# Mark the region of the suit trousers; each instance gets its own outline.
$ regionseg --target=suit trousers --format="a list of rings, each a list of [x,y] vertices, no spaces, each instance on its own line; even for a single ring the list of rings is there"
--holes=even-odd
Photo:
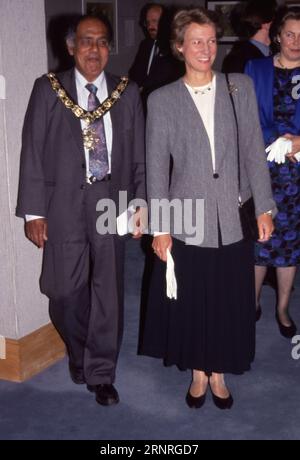
[[[85,196],[82,207],[82,220],[67,241],[61,243],[51,242],[50,237],[45,246],[43,268],[41,278],[41,289],[50,299],[49,310],[51,319],[64,341],[68,351],[71,376],[76,383],[86,383],[93,385],[113,382],[115,378],[115,370],[121,343],[123,331],[124,263],[124,239],[114,234],[99,235],[96,231],[96,221],[100,214],[96,209],[96,205],[99,199],[109,197],[109,182],[97,182],[92,185],[86,185]]]

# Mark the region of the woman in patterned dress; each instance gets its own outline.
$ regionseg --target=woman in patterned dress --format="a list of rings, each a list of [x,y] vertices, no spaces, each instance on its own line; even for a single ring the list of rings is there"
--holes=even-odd
[[[293,155],[300,151],[300,93],[299,89],[300,73],[300,8],[283,9],[273,23],[273,31],[274,41],[278,49],[278,54],[265,59],[249,61],[246,67],[246,73],[254,79],[260,114],[260,118],[266,145],[269,145],[279,137],[286,137],[292,141],[292,152],[288,154],[284,164],[279,164],[274,161],[268,162],[272,183],[273,194],[279,211],[275,219],[275,230],[272,237],[268,242],[255,244],[257,319],[259,319],[261,312],[259,300],[263,281],[268,267],[276,267],[278,290],[276,317],[281,334],[289,338],[295,335],[297,329],[288,311],[290,296],[297,268],[300,263],[300,164]]]

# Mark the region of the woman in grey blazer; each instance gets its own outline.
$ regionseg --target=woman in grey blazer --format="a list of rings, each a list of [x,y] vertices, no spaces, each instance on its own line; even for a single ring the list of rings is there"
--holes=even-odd
[[[193,378],[185,399],[189,407],[202,407],[209,385],[216,406],[223,409],[232,407],[233,399],[224,381],[224,373],[240,374],[249,369],[254,358],[255,340],[255,317],[253,244],[243,238],[238,207],[239,194],[243,202],[253,195],[260,241],[268,241],[273,230],[272,214],[276,209],[272,196],[254,90],[251,81],[247,76],[236,74],[229,75],[229,87],[223,74],[211,71],[217,52],[217,36],[220,32],[215,13],[199,8],[179,11],[174,19],[172,44],[174,53],[185,62],[186,72],[183,78],[152,93],[148,102],[147,143],[147,180],[151,230],[154,234],[153,248],[156,255],[147,308],[142,349],[143,354],[163,359],[166,365],[176,364],[180,369],[192,369]],[[177,281],[177,299],[170,300],[166,295],[166,272],[167,250],[171,252],[175,265],[175,274]],[[237,130],[229,90],[232,95],[237,114],[240,151],[240,187],[238,177]]]

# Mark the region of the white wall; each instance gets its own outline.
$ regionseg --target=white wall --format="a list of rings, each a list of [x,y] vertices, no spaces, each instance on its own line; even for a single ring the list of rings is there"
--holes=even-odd
[[[44,0],[0,0],[0,74],[4,76],[6,84],[6,99],[0,101],[0,209],[1,213],[0,230],[0,334],[8,338],[20,338],[45,324],[49,322],[47,300],[40,293],[38,284],[41,264],[41,253],[30,242],[25,239],[23,228],[23,221],[14,216],[16,203],[18,180],[19,161],[21,144],[21,133],[24,116],[34,79],[47,71]]]

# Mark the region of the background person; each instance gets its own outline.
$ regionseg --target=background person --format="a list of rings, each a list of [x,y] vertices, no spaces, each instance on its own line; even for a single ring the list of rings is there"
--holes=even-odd
[[[271,43],[269,33],[270,27],[276,11],[276,0],[253,0],[248,2],[243,2],[236,5],[232,12],[231,19],[232,27],[237,36],[242,38],[241,40],[233,44],[232,49],[224,59],[222,67],[222,72],[227,73],[234,72],[243,73],[247,61],[251,59],[258,59],[271,55],[270,45]]]
[[[267,242],[256,244],[255,264],[256,282],[256,297],[258,318],[261,312],[260,297],[262,284],[268,267],[276,267],[278,294],[276,309],[276,318],[281,334],[285,337],[289,338],[295,335],[297,328],[290,316],[288,310],[291,291],[296,272],[296,268],[300,262],[300,163],[293,157],[300,149],[300,107],[299,98],[295,99],[292,94],[294,86],[299,82],[300,68],[300,8],[282,9],[274,22],[272,33],[278,52],[275,56],[260,60],[249,61],[245,71],[253,79],[258,100],[260,119],[266,145],[270,144],[283,135],[292,141],[292,152],[288,155],[284,164],[279,164],[274,161],[268,163],[272,184],[273,194],[279,211],[275,221],[275,230],[271,239]],[[294,76],[297,81],[292,82]]]
[[[174,12],[174,8],[167,8],[162,5],[155,3],[149,3],[142,8],[140,22],[145,32],[146,37],[140,44],[137,54],[129,71],[129,76],[140,88],[145,111],[146,113],[146,106],[147,98],[151,92],[158,88],[179,78],[184,72],[182,65],[175,59],[171,52],[170,45],[170,25]]]

